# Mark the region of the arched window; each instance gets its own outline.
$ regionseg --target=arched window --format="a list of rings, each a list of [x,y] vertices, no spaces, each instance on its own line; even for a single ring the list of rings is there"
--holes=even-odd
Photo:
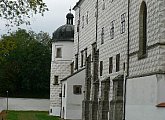
[[[147,7],[145,2],[143,1],[141,4],[140,10],[139,21],[139,58],[142,58],[146,56],[146,49],[147,43],[146,45],[147,41]]]

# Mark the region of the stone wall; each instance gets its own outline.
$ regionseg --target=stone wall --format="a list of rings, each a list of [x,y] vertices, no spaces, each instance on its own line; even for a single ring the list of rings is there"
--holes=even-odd
[[[6,99],[1,97],[0,98],[0,113],[3,109],[4,111],[6,109],[5,105],[6,107]]]
[[[61,93],[61,89],[60,80],[61,80],[69,75],[70,75],[70,65],[71,61],[53,61],[51,65],[51,74],[50,89],[50,107],[61,107],[61,97],[58,95]],[[54,75],[58,75],[59,83],[58,85],[53,85],[54,81]]]
[[[11,110],[20,110],[25,111],[29,110],[38,111],[49,111],[49,107],[50,101],[49,99],[36,99],[20,98],[8,98],[8,109]],[[2,110],[6,110],[7,108],[7,103],[6,98],[0,98],[0,111]]]

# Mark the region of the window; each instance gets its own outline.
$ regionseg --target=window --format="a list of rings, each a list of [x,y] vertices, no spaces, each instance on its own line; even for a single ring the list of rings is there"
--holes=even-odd
[[[85,56],[84,61],[84,66],[86,66],[87,54],[87,48],[85,48],[84,51]]]
[[[106,9],[105,8],[105,0],[101,1],[103,2],[102,6],[102,10]]]
[[[92,44],[92,61],[94,59],[97,48],[97,46],[96,42]]]
[[[75,57],[75,70],[78,70],[78,54],[76,54]]]
[[[77,23],[77,32],[79,32],[80,20],[78,20]]]
[[[50,109],[50,113],[52,113],[52,109]]]
[[[114,21],[111,22],[110,35],[111,39],[115,38],[114,37]]]
[[[56,51],[56,58],[62,58],[62,52],[61,48],[57,48]]]
[[[102,28],[101,37],[101,44],[104,44],[104,27]]]
[[[120,54],[117,54],[116,57],[116,71],[117,73],[120,69]]]
[[[125,31],[125,13],[121,15],[121,33],[122,35]]]
[[[66,87],[65,89],[65,83],[63,86],[63,97],[65,97],[65,93],[66,89],[65,91]]]
[[[117,86],[117,94],[116,92],[117,96],[118,97],[122,97],[123,95],[123,81],[118,81]]]
[[[81,67],[83,67],[84,61],[84,51],[81,51]]]
[[[53,85],[58,85],[58,75],[57,77],[55,74],[54,79]]]
[[[74,70],[74,62],[73,62],[69,65],[71,65],[71,76],[73,74]]]
[[[82,16],[82,28],[84,28],[84,16]]]
[[[102,76],[103,70],[103,61],[100,61],[100,76]]]
[[[120,77],[119,79],[113,80],[113,99],[117,99],[115,100],[119,99],[122,99],[123,97],[123,78],[121,79]]]
[[[110,57],[109,60],[109,74],[112,73],[113,67],[113,57]]]
[[[86,21],[87,25],[88,23],[88,14],[89,12],[87,10]]]
[[[73,88],[73,94],[82,94],[82,85],[74,85]]]
[[[146,53],[146,49],[147,37],[147,7],[145,2],[143,1],[140,8],[139,23],[139,56],[137,57],[141,58],[145,57]]]

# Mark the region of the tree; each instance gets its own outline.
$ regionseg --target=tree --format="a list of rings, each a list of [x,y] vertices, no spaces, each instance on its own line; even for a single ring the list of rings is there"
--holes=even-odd
[[[43,1],[44,0],[0,0],[0,17],[9,21],[9,24],[6,24],[6,26],[10,26],[11,24],[11,26],[16,25],[18,26],[25,23],[27,25],[31,24],[30,23],[28,20],[28,18],[29,18],[34,14],[40,13],[42,16],[45,11],[48,11],[48,9],[46,5]]]
[[[2,36],[2,40],[0,42],[0,46],[4,46],[0,48],[0,49],[4,49],[4,52],[0,51],[1,56],[0,67],[0,93],[1,95],[5,95],[5,91],[10,91],[10,95],[16,97],[39,97],[44,96],[49,97],[49,81],[51,52],[49,46],[43,44],[37,40],[35,35],[30,33],[25,30],[21,29],[7,36]],[[9,47],[8,43],[10,43],[12,47],[13,48]]]

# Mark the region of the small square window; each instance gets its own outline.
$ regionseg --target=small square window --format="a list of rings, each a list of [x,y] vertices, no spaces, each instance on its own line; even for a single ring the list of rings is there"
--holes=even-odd
[[[73,94],[82,94],[82,85],[74,85],[73,88]]]

